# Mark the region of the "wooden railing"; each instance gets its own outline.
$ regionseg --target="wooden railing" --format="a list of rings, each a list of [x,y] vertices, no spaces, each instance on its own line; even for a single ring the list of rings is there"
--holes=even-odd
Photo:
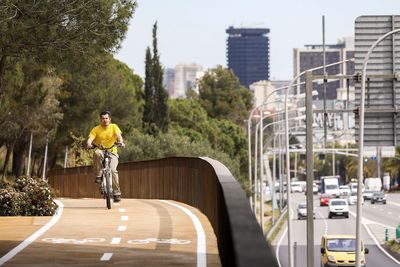
[[[120,163],[118,167],[121,190],[124,198],[153,199],[167,199],[182,202],[197,208],[207,216],[216,234],[221,261],[223,266],[262,266],[266,267],[278,266],[275,257],[265,239],[261,230],[251,210],[245,193],[227,168],[218,161],[208,158],[170,157],[162,159],[143,161]],[[50,184],[55,190],[58,196],[63,197],[80,198],[85,197],[92,198],[101,197],[97,187],[93,185],[94,177],[91,166],[51,170],[48,175]]]

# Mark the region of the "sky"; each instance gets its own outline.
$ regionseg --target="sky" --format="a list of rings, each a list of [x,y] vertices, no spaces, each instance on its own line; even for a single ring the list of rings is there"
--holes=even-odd
[[[400,0],[262,0],[138,0],[134,16],[131,20],[126,37],[115,57],[129,66],[137,74],[144,78],[144,64],[146,47],[152,47],[152,26],[157,21],[158,29],[158,47],[160,55],[160,60],[164,68],[173,68],[178,64],[183,63],[187,64],[194,63],[202,65],[205,71],[218,65],[227,66],[226,53],[226,45],[227,35],[225,31],[229,26],[249,28],[270,28],[270,80],[286,80],[293,77],[293,48],[300,48],[307,44],[322,44],[322,16],[325,16],[325,44],[336,44],[338,39],[349,36],[354,36],[354,22],[357,17],[363,15],[400,15]]]

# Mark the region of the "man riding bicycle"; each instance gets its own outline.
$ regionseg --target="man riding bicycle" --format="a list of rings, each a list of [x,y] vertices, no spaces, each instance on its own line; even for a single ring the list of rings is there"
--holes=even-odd
[[[109,111],[104,111],[100,113],[100,124],[93,128],[90,133],[87,142],[87,148],[90,149],[93,147],[93,140],[97,146],[107,147],[111,147],[115,142],[119,142],[121,147],[125,147],[121,133],[122,133],[118,126],[111,122],[111,115]],[[118,202],[121,201],[121,193],[119,184],[119,180],[117,168],[119,155],[118,154],[117,147],[114,146],[111,150],[111,169],[113,181],[113,190],[114,202]],[[93,158],[93,164],[94,170],[96,177],[95,182],[99,184],[101,183],[102,175],[102,164],[104,157],[103,151],[100,149],[96,149]]]

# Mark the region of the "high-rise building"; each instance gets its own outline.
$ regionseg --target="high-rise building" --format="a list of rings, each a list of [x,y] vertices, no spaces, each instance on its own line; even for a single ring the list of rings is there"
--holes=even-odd
[[[202,66],[197,64],[192,63],[194,64],[180,64],[176,65],[175,70],[175,93],[174,97],[177,98],[182,98],[186,97],[186,93],[188,89],[192,89],[196,91],[197,91],[197,84],[196,82],[198,78],[202,76],[203,71],[202,70]]]
[[[164,71],[164,81],[163,83],[168,92],[169,96],[172,98],[185,98],[188,90],[191,89],[198,93],[198,86],[197,82],[204,74],[202,66],[197,64],[191,63],[193,64],[179,64],[174,67],[176,68],[166,68]]]
[[[269,80],[270,75],[269,62],[270,58],[269,51],[269,37],[267,34],[271,31],[266,28],[235,28],[231,26],[225,31],[228,35],[227,44],[227,54],[228,68],[232,69],[242,85],[249,88],[250,84],[263,80]]]
[[[169,97],[170,96],[175,94],[175,69],[171,68],[167,68],[164,70],[163,81],[163,85],[166,89],[168,93]]]
[[[307,45],[303,48],[294,48],[294,75],[296,76],[302,72],[312,68],[323,66],[323,46],[315,44],[316,45]],[[330,45],[325,45],[326,65],[352,58],[354,58],[354,38],[345,38],[336,44]],[[338,80],[334,81],[328,80],[326,92],[326,99],[338,99],[338,91],[348,88],[347,87],[346,79],[342,81]],[[345,64],[341,64],[326,68],[327,75],[331,75],[342,74],[347,75],[354,74],[354,62],[348,62]],[[324,86],[321,80],[318,84],[314,85],[314,89],[318,91],[318,98],[323,100],[324,94]],[[298,92],[304,92],[306,86],[302,85],[297,87]],[[313,74],[319,75],[323,75],[323,69],[313,71]],[[352,80],[349,85],[353,88],[354,84]],[[299,81],[304,82],[304,74]]]

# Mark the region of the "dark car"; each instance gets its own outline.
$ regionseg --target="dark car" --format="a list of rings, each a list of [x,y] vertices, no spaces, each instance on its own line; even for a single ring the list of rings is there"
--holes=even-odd
[[[371,199],[371,204],[373,204],[377,202],[383,202],[381,203],[386,204],[386,196],[384,192],[374,192]]]

